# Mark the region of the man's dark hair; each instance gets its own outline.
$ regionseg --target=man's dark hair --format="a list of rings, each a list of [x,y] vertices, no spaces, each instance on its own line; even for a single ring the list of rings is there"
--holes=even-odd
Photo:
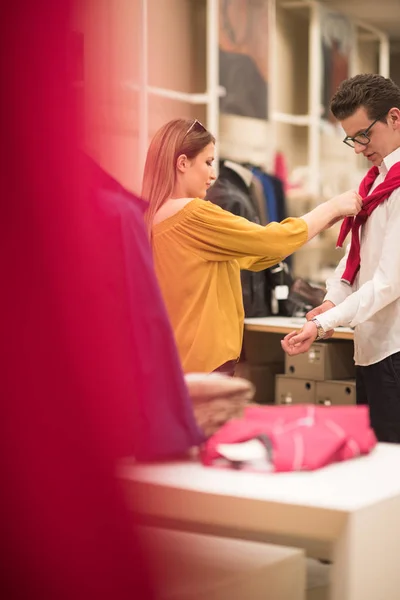
[[[372,121],[378,119],[384,121],[389,110],[394,107],[400,108],[400,88],[390,79],[377,74],[359,74],[342,82],[338,88],[331,101],[330,107],[334,117],[340,121],[352,116],[358,108],[365,107],[368,116]]]

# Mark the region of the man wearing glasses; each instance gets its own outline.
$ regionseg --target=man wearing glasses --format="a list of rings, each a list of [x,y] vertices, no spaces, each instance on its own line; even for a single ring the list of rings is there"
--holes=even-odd
[[[330,336],[334,327],[341,326],[354,327],[357,403],[369,405],[371,422],[379,441],[400,443],[400,183],[400,89],[394,82],[379,75],[369,74],[356,76],[342,82],[331,102],[332,114],[339,120],[347,135],[343,141],[358,154],[363,154],[372,165],[360,186],[359,192],[363,199],[363,207],[356,218],[344,219],[337,244],[342,245],[347,235],[351,233],[351,241],[332,278],[327,281],[327,293],[323,303],[307,314],[307,322],[300,332],[291,332],[282,341],[283,349],[292,355],[307,351],[313,342]]]

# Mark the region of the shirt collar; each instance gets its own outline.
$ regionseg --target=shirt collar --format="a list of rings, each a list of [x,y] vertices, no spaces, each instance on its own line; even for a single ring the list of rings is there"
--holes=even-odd
[[[380,166],[379,167],[379,171],[382,175],[386,176],[387,173],[393,165],[400,161],[400,147],[399,147],[384,158]]]

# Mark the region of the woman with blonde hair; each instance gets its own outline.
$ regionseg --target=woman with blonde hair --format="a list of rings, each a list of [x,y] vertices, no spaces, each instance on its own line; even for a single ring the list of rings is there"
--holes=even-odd
[[[288,218],[280,223],[272,222],[263,227],[226,211],[204,199],[208,188],[216,177],[213,166],[215,138],[198,120],[176,119],[167,123],[155,134],[148,151],[144,173],[142,195],[148,202],[146,221],[152,244],[156,271],[173,328],[184,372],[205,372],[220,371],[232,374],[241,351],[244,315],[240,277],[240,269],[261,270],[274,265],[298,249],[323,229],[344,216],[357,214],[361,207],[361,199],[355,191],[350,191],[323,203],[301,218]]]

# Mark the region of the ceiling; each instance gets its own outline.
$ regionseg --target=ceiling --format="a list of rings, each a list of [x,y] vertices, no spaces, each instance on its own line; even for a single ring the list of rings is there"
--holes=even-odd
[[[339,11],[347,15],[352,18],[373,26],[388,34],[392,40],[400,40],[400,0],[320,0],[321,4]]]

